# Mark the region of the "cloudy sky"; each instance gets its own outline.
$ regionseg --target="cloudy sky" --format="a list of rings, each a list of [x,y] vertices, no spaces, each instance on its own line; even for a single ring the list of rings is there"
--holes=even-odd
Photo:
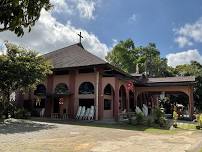
[[[121,0],[51,0],[52,4],[54,4],[54,9],[48,12],[42,10],[40,19],[30,33],[26,33],[22,38],[16,37],[12,32],[6,32],[0,33],[0,42],[7,40],[39,51],[42,53],[48,52],[79,42],[77,34],[81,31],[84,38],[82,43],[87,50],[103,58],[106,54],[117,42],[131,37],[137,45],[145,45],[151,42],[156,43],[161,53],[161,57],[167,57],[169,65],[174,66],[181,64],[188,63],[192,60],[196,60],[202,64],[202,0],[129,0],[125,1]],[[1,49],[1,42],[0,44],[0,51]]]

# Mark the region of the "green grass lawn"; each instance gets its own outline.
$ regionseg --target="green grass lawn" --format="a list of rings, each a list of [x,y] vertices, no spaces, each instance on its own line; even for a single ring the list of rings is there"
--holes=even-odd
[[[75,122],[70,124],[75,125],[85,126],[96,127],[111,128],[118,129],[131,130],[138,131],[142,131],[147,133],[160,134],[174,134],[178,132],[180,131],[176,129],[172,130],[162,128],[155,126],[150,127],[143,125],[132,125],[125,123],[120,123],[110,124],[106,124],[90,123],[79,123]]]
[[[178,128],[180,129],[191,130],[196,130],[196,124],[191,124],[185,123],[187,124],[178,124]]]
[[[123,123],[113,123],[109,124],[103,123],[99,123],[94,121],[90,122],[74,121],[70,121],[66,122],[62,121],[55,121],[51,120],[47,122],[59,123],[63,123],[73,125],[83,126],[96,127],[109,128],[118,129],[131,130],[138,131],[142,131],[147,133],[158,134],[174,134],[179,133],[185,131],[197,131],[195,125],[195,124],[186,123],[177,125],[179,127],[175,129],[161,128],[158,125],[154,124],[153,123],[151,127],[149,127],[145,125],[132,125],[125,122]]]

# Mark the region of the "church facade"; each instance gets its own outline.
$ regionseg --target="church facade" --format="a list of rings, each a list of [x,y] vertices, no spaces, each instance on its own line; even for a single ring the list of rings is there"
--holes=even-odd
[[[48,76],[46,80],[37,86],[35,91],[24,95],[19,93],[17,99],[17,104],[31,110],[33,116],[40,115],[41,110],[44,109],[44,116],[47,117],[59,118],[63,117],[67,118],[74,119],[80,106],[84,106],[88,108],[95,105],[95,113],[94,118],[95,120],[112,119],[119,120],[119,114],[123,111],[127,112],[134,111],[136,106],[141,106],[144,102],[142,98],[138,97],[139,94],[144,92],[144,90],[153,92],[154,89],[147,90],[156,83],[160,85],[156,92],[162,92],[161,82],[153,83],[142,83],[143,81],[140,76],[128,74],[85,50],[81,43],[78,43],[46,54],[43,56],[53,64],[53,74]],[[194,79],[186,79],[186,81],[180,81],[181,83],[177,82],[173,84],[174,92],[177,84],[185,86],[185,91],[190,85],[193,86]],[[193,112],[193,99],[191,99],[193,92],[190,91],[190,101],[189,108],[190,116]]]
[[[52,63],[54,67],[52,75],[49,75],[46,81],[38,85],[33,93],[22,95],[18,97],[18,105],[24,106],[25,108],[29,108],[36,109],[36,113],[42,109],[40,108],[45,108],[45,117],[58,117],[66,113],[68,118],[74,118],[77,112],[79,106],[84,106],[87,108],[91,107],[92,105],[95,106],[95,119],[118,119],[118,115],[120,110],[128,109],[126,110],[129,111],[129,108],[133,108],[135,105],[130,105],[129,101],[134,104],[133,84],[133,80],[132,76],[111,65],[105,61],[95,56],[84,49],[80,43],[61,49],[54,51],[44,55],[46,59],[47,59]]]

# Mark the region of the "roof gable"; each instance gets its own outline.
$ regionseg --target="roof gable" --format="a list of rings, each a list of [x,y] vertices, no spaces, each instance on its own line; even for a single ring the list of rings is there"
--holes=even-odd
[[[53,65],[54,69],[63,68],[79,67],[83,66],[96,65],[103,64],[107,64],[107,62],[103,60],[92,54],[84,49],[81,43],[78,43],[55,51],[45,54],[44,57],[49,60]]]

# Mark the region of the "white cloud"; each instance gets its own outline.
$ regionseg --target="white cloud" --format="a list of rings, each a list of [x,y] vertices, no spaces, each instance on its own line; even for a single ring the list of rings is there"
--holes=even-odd
[[[25,32],[25,35],[22,37],[18,37],[14,34],[11,32],[4,32],[0,33],[0,41],[8,40],[9,42],[13,42],[22,45],[22,46],[31,48],[42,52],[43,53],[48,52],[79,42],[79,37],[76,35],[81,31],[84,38],[82,43],[87,50],[98,56],[102,58],[106,55],[109,50],[106,44],[102,43],[93,33],[90,33],[83,29],[77,28],[75,27],[69,22],[65,25],[59,22],[52,16],[50,12],[47,12],[43,10],[41,14],[41,16],[39,20],[36,24],[32,29],[33,30],[29,33]]]
[[[92,0],[79,0],[77,4],[77,9],[79,10],[80,14],[81,17],[90,19],[94,19],[93,13],[95,10],[95,5],[96,3]]]
[[[94,15],[95,10],[97,5],[98,5],[99,1],[100,0],[51,0],[51,2],[54,6],[54,12],[59,13],[67,13],[69,15],[75,15],[77,12],[81,18],[88,19],[90,20],[95,18]]]
[[[196,61],[202,64],[202,55],[200,55],[199,51],[196,49],[192,50],[189,50],[181,52],[168,54],[166,57],[168,60],[168,65],[174,67],[178,66],[176,65],[188,64],[192,61]]]
[[[180,48],[181,46],[181,48],[185,46],[189,46],[193,45],[193,43],[189,41],[186,37],[182,36],[180,36],[175,39],[176,44],[177,42]]]
[[[136,22],[137,18],[137,15],[135,13],[133,14],[129,17],[129,22],[131,23]]]
[[[184,25],[184,26],[174,30],[177,36],[177,39],[176,37],[175,42],[177,42],[180,47],[188,46],[193,44],[193,42],[197,42],[202,43],[202,17],[198,19],[195,23],[191,24],[188,24],[190,23]]]

